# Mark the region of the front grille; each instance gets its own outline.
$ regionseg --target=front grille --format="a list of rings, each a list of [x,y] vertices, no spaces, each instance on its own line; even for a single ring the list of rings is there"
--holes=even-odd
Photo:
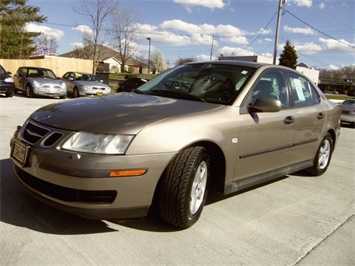
[[[23,133],[23,139],[30,143],[34,144],[41,140],[50,130],[39,126],[30,122],[26,124]]]
[[[104,92],[105,88],[103,87],[91,87],[95,90],[103,90]]]
[[[60,139],[63,134],[61,133],[55,132],[51,134],[43,141],[43,146],[47,146],[45,147],[51,146],[57,141]]]
[[[53,184],[39,179],[23,171],[19,167],[15,166],[15,170],[20,180],[30,187],[41,193],[46,195],[63,201],[70,202],[76,202],[104,204],[111,204],[115,199],[117,195],[117,192],[113,190],[105,190],[93,191],[74,189],[64,187]]]
[[[43,127],[33,123],[34,122],[28,122],[28,123],[24,125],[23,134],[22,132],[22,137],[26,142],[31,144],[35,144],[43,140],[44,141],[40,144],[45,147],[49,147],[55,144],[63,135],[62,133],[52,131],[48,128]]]

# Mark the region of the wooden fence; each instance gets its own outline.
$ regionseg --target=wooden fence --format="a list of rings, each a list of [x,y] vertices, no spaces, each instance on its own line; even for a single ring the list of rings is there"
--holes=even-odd
[[[22,66],[26,66],[41,67],[48,68],[54,71],[54,72],[59,78],[68,71],[80,71],[85,72],[92,73],[92,60],[72,58],[61,57],[49,56],[39,58],[31,59],[0,59],[0,64],[4,67],[6,71],[10,71],[13,74],[15,74],[18,68]]]

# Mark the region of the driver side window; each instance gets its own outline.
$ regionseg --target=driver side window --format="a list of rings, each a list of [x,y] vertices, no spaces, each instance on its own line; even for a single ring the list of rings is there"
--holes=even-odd
[[[259,80],[255,84],[252,90],[251,97],[251,104],[254,104],[258,98],[270,98],[280,100],[282,105],[282,109],[289,108],[289,98],[287,86],[285,81],[285,77],[283,71],[277,70],[271,70],[262,74]]]

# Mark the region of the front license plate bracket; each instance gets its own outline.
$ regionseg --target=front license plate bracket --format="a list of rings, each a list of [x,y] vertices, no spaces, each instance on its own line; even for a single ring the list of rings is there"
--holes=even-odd
[[[23,167],[26,164],[28,155],[29,146],[28,146],[21,142],[15,139],[12,144],[10,157],[14,159],[15,162]]]

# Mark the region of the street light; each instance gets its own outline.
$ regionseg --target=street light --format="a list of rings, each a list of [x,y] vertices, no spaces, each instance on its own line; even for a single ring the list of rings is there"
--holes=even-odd
[[[148,37],[147,39],[149,42],[148,58],[148,75],[150,72],[150,54],[151,42],[151,38]]]

